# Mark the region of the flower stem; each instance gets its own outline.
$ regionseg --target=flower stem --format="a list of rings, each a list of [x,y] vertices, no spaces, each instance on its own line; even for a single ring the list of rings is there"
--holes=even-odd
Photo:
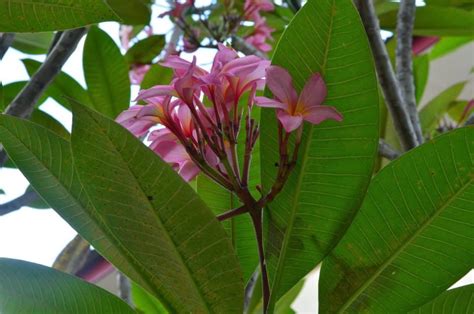
[[[248,207],[244,205],[240,207],[232,209],[217,216],[217,219],[220,221],[225,221],[223,220],[229,219],[244,213],[248,212]]]

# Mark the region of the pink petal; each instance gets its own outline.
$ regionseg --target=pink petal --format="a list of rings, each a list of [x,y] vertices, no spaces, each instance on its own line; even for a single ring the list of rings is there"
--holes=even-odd
[[[330,106],[316,106],[308,109],[303,115],[305,120],[314,124],[318,124],[324,121],[329,119],[338,121],[342,121],[344,119],[343,118],[342,114],[337,111],[334,107]]]
[[[305,85],[302,91],[298,101],[299,105],[305,106],[303,108],[308,108],[321,105],[326,97],[327,93],[326,86],[320,74],[319,73],[312,75]]]
[[[186,181],[188,182],[192,180],[199,174],[200,170],[193,162],[189,160],[182,165],[180,167],[178,171],[179,175]]]
[[[267,85],[274,95],[280,102],[288,104],[295,104],[297,100],[297,93],[294,88],[292,84],[292,79],[290,75],[287,70],[281,67],[277,66],[269,66],[266,71],[266,79]]]
[[[287,133],[289,133],[300,127],[303,122],[303,117],[300,115],[293,116],[291,115],[287,112],[283,110],[278,110],[277,115],[277,117],[283,126]]]
[[[260,107],[275,108],[286,110],[288,109],[288,105],[280,102],[276,100],[265,97],[259,96],[260,97],[255,97],[255,104]]]
[[[137,98],[136,97],[135,101],[158,96],[177,96],[173,86],[165,85],[158,85],[151,88],[143,90],[140,91]]]

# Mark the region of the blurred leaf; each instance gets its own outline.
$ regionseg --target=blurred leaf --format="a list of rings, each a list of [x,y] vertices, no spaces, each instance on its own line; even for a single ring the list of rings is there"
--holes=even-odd
[[[377,151],[379,134],[378,90],[371,51],[357,11],[351,1],[313,0],[306,3],[288,26],[277,47],[272,63],[285,67],[291,73],[296,88],[300,91],[310,75],[321,71],[328,88],[328,95],[324,104],[334,106],[345,116],[342,123],[328,121],[318,125],[305,124],[298,162],[283,190],[268,207],[268,233],[265,244],[271,288],[270,314],[276,301],[316,266],[339,240],[360,205],[371,176]],[[274,110],[263,108],[261,123],[261,165],[264,190],[268,190],[276,174],[275,163],[279,160],[277,124]]]
[[[137,312],[145,314],[164,314],[168,313],[159,300],[154,297],[143,289],[140,286],[133,282],[131,282],[131,289],[132,301],[134,305]]]
[[[109,35],[104,31],[94,26],[89,31],[84,45],[83,62],[84,74],[89,94],[95,109],[109,117],[116,118],[121,112],[129,107],[130,101],[130,81],[128,73],[128,66],[119,49]]]
[[[473,313],[474,313],[474,284],[468,285],[446,291],[430,302],[413,311],[410,311],[409,314],[430,314],[434,313],[441,314]]]
[[[465,112],[467,107],[468,107],[469,101],[464,100],[460,100],[458,101],[454,101],[449,104],[448,109],[448,113],[451,118],[459,124],[459,123],[463,123],[465,119],[469,117],[472,112],[474,112],[474,108],[468,108],[466,114]]]
[[[428,80],[429,74],[429,70],[430,60],[429,56],[425,54],[425,55],[418,56],[413,59],[413,70],[415,85],[416,102],[418,106],[423,95]]]
[[[0,189],[0,195],[4,195],[5,193],[3,189]]]
[[[474,12],[460,9],[453,7],[425,6],[423,7],[418,7],[416,11],[416,15],[414,33],[415,35],[426,36],[474,36],[474,29],[472,26],[472,22],[474,19]],[[380,24],[383,29],[394,30],[397,19],[397,11],[392,11],[380,16]]]
[[[5,314],[30,313],[64,313],[79,314],[88,313],[92,314],[113,313],[135,313],[127,304],[117,297],[103,289],[72,276],[48,267],[19,260],[0,258],[0,313]]]
[[[13,1],[0,1],[0,32],[36,32],[55,31],[69,29],[97,23],[105,21],[120,21],[119,17],[102,1],[92,0],[79,0],[62,2],[47,0],[17,0]]]
[[[19,33],[15,35],[14,40],[12,44],[12,47],[24,53],[29,54],[46,54],[48,51],[55,33],[49,32],[44,32],[42,33]]]
[[[474,1],[472,0],[425,0],[426,4],[432,6],[430,5],[435,5],[453,7],[457,7],[469,10],[473,8],[474,6]]]
[[[63,125],[51,116],[43,111],[39,109],[34,109],[30,118],[31,121],[40,125],[50,130],[56,134],[67,140],[69,140],[70,136],[69,132],[67,131]]]
[[[474,209],[472,202],[474,191],[474,128],[468,127],[449,132],[406,153],[388,165],[374,177],[362,205],[353,222],[340,242],[323,263],[320,278],[320,313],[389,313],[394,312],[405,313],[433,299],[461,278],[471,269],[474,256],[472,245],[474,238]]]
[[[69,109],[69,103],[66,99],[70,98],[90,106],[91,101],[87,92],[78,82],[66,73],[61,71],[55,78],[51,84],[48,87],[44,93],[44,95],[53,98],[57,102],[63,106]],[[31,59],[23,59],[22,61],[30,77],[38,70],[42,63],[38,61]]]
[[[441,39],[434,47],[429,54],[430,59],[433,60],[441,57],[449,53],[453,52],[463,46],[473,41],[473,37],[446,37]]]
[[[420,114],[420,122],[424,133],[429,133],[435,129],[438,125],[439,120],[446,114],[449,107],[452,102],[456,100],[464,88],[466,82],[461,82],[452,86],[441,93],[434,98],[421,109]]]
[[[140,89],[147,89],[153,86],[158,85],[166,85],[170,83],[172,79],[173,75],[173,70],[169,68],[161,66],[160,64],[153,64],[145,75],[141,84]]]
[[[74,121],[71,141],[75,167],[86,193],[97,210],[96,215],[103,224],[103,229],[117,245],[123,247],[133,260],[137,270],[145,281],[138,283],[159,298],[163,305],[171,312],[197,312],[232,313],[242,312],[243,300],[243,288],[242,275],[232,246],[220,224],[211,211],[186,182],[182,180],[174,170],[128,131],[113,121],[80,105],[73,105]]]
[[[161,52],[164,47],[165,43],[165,35],[153,35],[141,40],[136,43],[126,52],[125,57],[129,64],[150,64]]]
[[[151,9],[149,4],[148,6],[144,0],[104,0],[112,9],[122,20],[122,24],[133,25],[145,25],[149,24],[151,15]]]

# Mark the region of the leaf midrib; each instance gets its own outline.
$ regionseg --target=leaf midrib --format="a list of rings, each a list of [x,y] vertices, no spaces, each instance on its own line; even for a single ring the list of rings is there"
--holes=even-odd
[[[342,306],[338,313],[342,313],[344,311],[363,293],[365,289],[375,281],[378,277],[399,255],[403,250],[407,247],[442,213],[451,203],[455,199],[461,194],[474,182],[474,178],[472,178],[466,182],[463,187],[446,200],[445,204],[435,211],[430,218],[426,220],[414,234],[406,240],[402,244],[384,263],[380,265],[376,272],[375,271],[362,286],[357,289],[351,297]]]
[[[279,287],[282,276],[282,270],[284,265],[284,261],[286,257],[287,249],[296,216],[298,196],[301,191],[301,187],[303,179],[304,170],[306,167],[308,158],[308,154],[306,153],[302,161],[301,170],[299,173],[298,180],[296,188],[296,195],[294,196],[291,208],[291,214],[289,223],[284,238],[280,256],[279,257],[275,278],[272,286],[269,307],[270,311],[276,302],[274,294],[275,293],[274,289]],[[330,15],[331,15],[328,31],[327,43],[325,49],[325,53],[323,63],[320,70],[324,73],[326,66],[332,32],[334,19],[335,15],[334,13],[335,7],[335,0],[332,0],[331,9]],[[304,151],[308,152],[311,141],[312,135],[315,127],[312,125],[308,134],[308,138],[304,146]]]

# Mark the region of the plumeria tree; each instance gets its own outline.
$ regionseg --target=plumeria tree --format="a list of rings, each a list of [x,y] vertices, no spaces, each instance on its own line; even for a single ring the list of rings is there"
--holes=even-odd
[[[458,98],[466,82],[456,84],[420,106],[431,62],[472,41],[472,1],[427,1],[419,8],[414,0],[396,2],[380,0],[321,0],[273,2],[269,0],[223,1],[170,1],[162,3],[144,0],[19,1],[0,1],[0,58],[11,48],[30,54],[46,54],[45,61],[22,60],[31,80],[2,86],[0,104],[0,165],[19,169],[31,184],[23,196],[0,206],[0,216],[25,206],[55,209],[79,234],[61,253],[51,268],[11,259],[0,258],[0,313],[288,313],[308,274],[317,269],[319,273],[319,313],[353,313],[417,312],[468,313],[473,312],[474,284],[447,290],[473,268],[474,202],[474,157],[473,100]],[[77,274],[92,251],[102,256],[120,271],[120,298],[66,273]],[[86,88],[60,70],[84,35],[83,66]],[[42,111],[40,105],[49,96],[74,114],[71,134],[56,120]],[[120,38],[113,38],[95,24],[112,20],[120,24]],[[211,51],[214,55],[211,65],[200,60]],[[392,32],[383,39],[381,29]]]

